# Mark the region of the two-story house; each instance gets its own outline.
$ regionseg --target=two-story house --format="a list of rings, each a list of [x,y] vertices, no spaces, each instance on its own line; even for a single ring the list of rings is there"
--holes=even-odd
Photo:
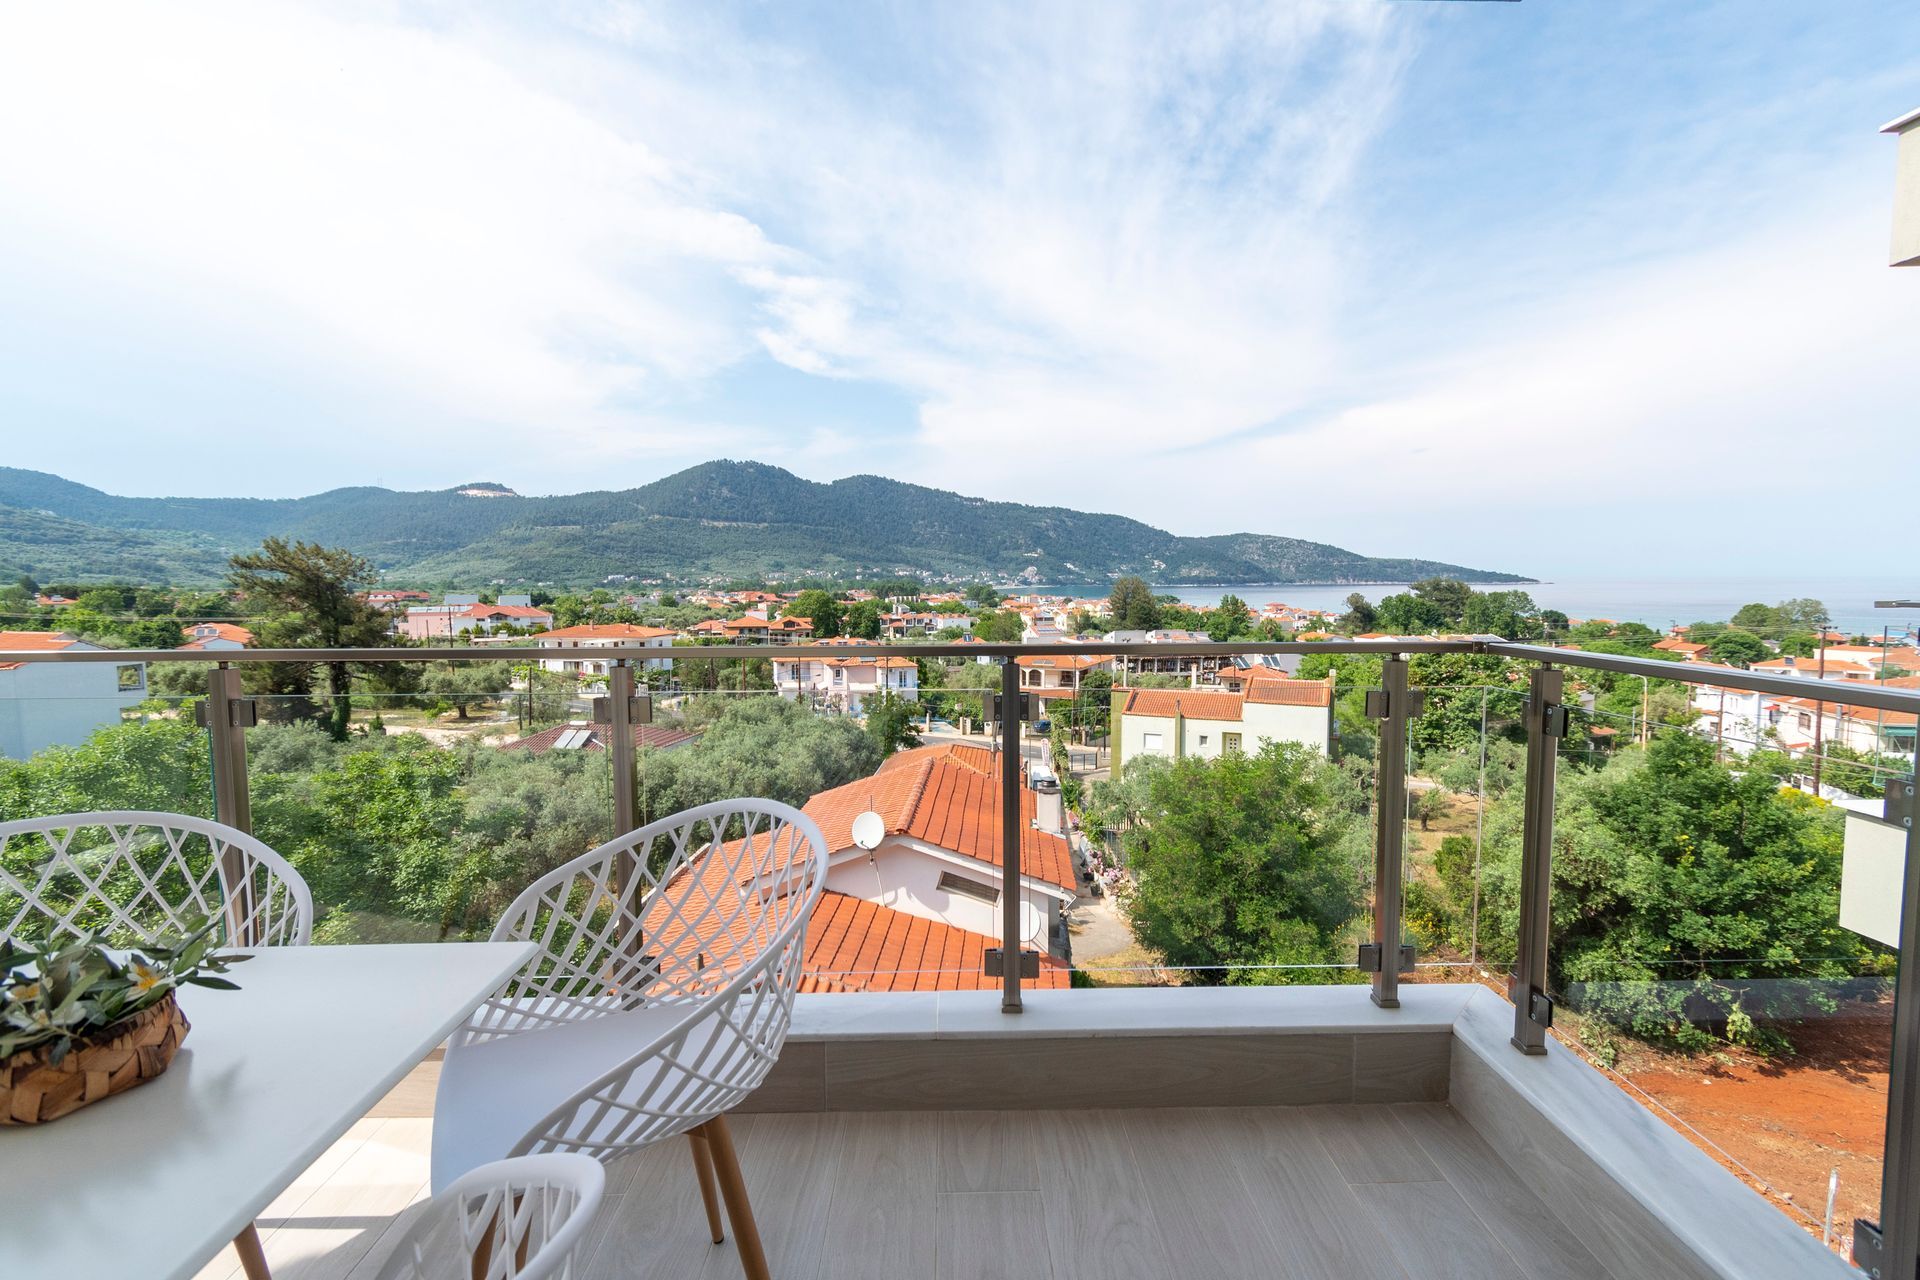
[[[607,674],[612,658],[603,651],[616,646],[640,646],[649,650],[671,650],[676,633],[671,629],[623,623],[610,624],[584,624],[543,633],[533,638],[540,649],[555,651],[556,657],[542,657],[541,664],[544,669],[553,672],[599,677]],[[671,670],[671,657],[649,658],[641,660],[640,667],[649,670]]]
[[[1148,754],[1176,760],[1188,757],[1213,758],[1231,752],[1256,753],[1271,742],[1297,742],[1328,754],[1333,734],[1332,681],[1258,679],[1249,683],[1243,693],[1209,690],[1118,689],[1114,690],[1111,738],[1113,745],[1112,770],[1119,777],[1125,761]]]
[[[141,663],[69,663],[0,661],[0,756],[23,759],[54,745],[78,745],[99,729],[121,723],[124,711],[147,697],[145,665]],[[0,631],[0,651],[97,651],[101,648],[63,632]]]
[[[835,656],[835,641],[822,641],[813,646],[821,652],[801,657],[772,659],[775,689],[782,697],[806,699],[814,704],[860,715],[864,701],[885,692],[910,700],[918,700],[918,663],[912,659],[887,655],[875,657]]]

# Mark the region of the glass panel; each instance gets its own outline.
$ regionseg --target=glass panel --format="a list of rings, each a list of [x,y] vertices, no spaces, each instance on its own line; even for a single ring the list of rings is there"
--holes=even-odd
[[[1797,1224],[1845,1253],[1854,1216],[1877,1218],[1896,956],[1861,904],[1898,898],[1897,869],[1863,864],[1859,827],[1877,827],[1878,802],[1835,803],[1812,794],[1811,760],[1781,751],[1777,736],[1737,716],[1703,715],[1703,699],[1719,710],[1719,693],[1656,680],[1573,672],[1568,697],[1583,704],[1561,746],[1556,794],[1555,883],[1549,988],[1557,1003],[1555,1035],[1608,1073],[1628,1093],[1769,1199]],[[1518,821],[1490,821],[1489,855],[1495,868],[1517,865]],[[1878,892],[1842,891],[1843,877],[1893,876]]]
[[[1088,985],[1197,985],[1349,982],[1362,980],[1353,958],[1370,929],[1377,727],[1363,715],[1364,688],[1378,682],[1379,660],[1325,656],[1227,661],[1170,657],[1137,647],[1117,651],[1104,697],[1057,702],[1069,728],[1097,744],[1104,733],[1109,751],[1066,752],[1070,801],[1084,875],[1070,926],[1073,964]]]
[[[151,810],[213,817],[209,736],[195,721],[195,698],[155,693],[143,687],[122,692],[116,667],[106,664],[47,664],[36,670],[27,663],[2,677],[26,673],[83,688],[66,696],[11,697],[0,687],[0,821],[93,810]]]

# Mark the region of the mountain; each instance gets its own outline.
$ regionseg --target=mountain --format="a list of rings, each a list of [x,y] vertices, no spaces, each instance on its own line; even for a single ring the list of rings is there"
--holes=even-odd
[[[1375,558],[1307,540],[1253,533],[1183,538],[1126,517],[989,501],[864,474],[821,484],[759,463],[715,460],[633,489],[530,498],[492,481],[427,492],[348,487],[297,499],[119,497],[45,473],[0,467],[0,574],[9,579],[25,571],[41,581],[137,580],[203,584],[222,577],[226,558],[273,534],[349,548],[375,562],[392,582],[597,584],[611,575],[679,580],[809,576],[863,578],[915,574],[1092,583],[1120,573],[1137,573],[1158,584],[1353,583],[1407,581],[1438,574],[1482,583],[1531,581],[1523,577],[1421,559]]]

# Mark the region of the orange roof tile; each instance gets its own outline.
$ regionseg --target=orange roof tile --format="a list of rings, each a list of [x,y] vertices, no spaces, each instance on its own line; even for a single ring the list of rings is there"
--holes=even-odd
[[[0,650],[33,651],[49,652],[63,650],[82,643],[77,637],[64,632],[30,631],[0,631]],[[18,662],[0,663],[0,670],[16,668],[24,664]]]
[[[623,623],[609,624],[583,624],[545,632],[534,638],[538,641],[553,639],[643,640],[672,636],[677,633],[670,629]]]
[[[993,866],[1002,866],[998,757],[981,748],[943,745],[895,753],[874,775],[815,795],[802,808],[820,827],[832,852],[852,847],[851,823],[857,815],[870,809],[882,815],[888,834],[902,834]],[[1021,786],[1023,876],[1073,890],[1078,886],[1066,839],[1032,828],[1036,811],[1033,791]]]
[[[1250,682],[1244,696],[1247,702],[1257,704],[1327,707],[1331,705],[1333,689],[1332,681],[1298,680],[1262,680]]]
[[[1129,689],[1122,710],[1123,714],[1168,718],[1178,715],[1195,718],[1236,722],[1242,718],[1243,697],[1236,693],[1208,691],[1147,689]]]
[[[998,989],[1001,980],[983,974],[985,950],[1000,945],[997,939],[835,892],[826,892],[814,909],[808,928],[803,983],[804,990],[887,991],[977,989]],[[1069,986],[1069,968],[1058,959],[1042,955],[1039,978],[1027,985],[1044,989],[1063,989]]]

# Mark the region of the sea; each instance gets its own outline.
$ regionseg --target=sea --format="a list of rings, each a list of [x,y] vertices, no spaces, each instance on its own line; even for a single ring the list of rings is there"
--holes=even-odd
[[[1558,610],[1575,619],[1604,618],[1666,629],[1677,623],[1724,620],[1747,603],[1774,604],[1787,599],[1812,598],[1824,603],[1835,628],[1852,634],[1906,636],[1920,635],[1920,607],[1884,609],[1875,606],[1881,600],[1920,601],[1920,574],[1901,579],[1839,576],[1822,578],[1752,577],[1665,579],[1570,578],[1527,584],[1480,585],[1480,590],[1526,590],[1539,607]],[[1155,590],[1190,604],[1217,604],[1223,594],[1235,594],[1257,610],[1272,601],[1303,608],[1342,609],[1349,594],[1357,592],[1376,604],[1382,597],[1409,589],[1406,583],[1380,584],[1242,584],[1226,586],[1155,586]],[[1069,583],[1007,589],[1084,596],[1106,595],[1110,583]]]

